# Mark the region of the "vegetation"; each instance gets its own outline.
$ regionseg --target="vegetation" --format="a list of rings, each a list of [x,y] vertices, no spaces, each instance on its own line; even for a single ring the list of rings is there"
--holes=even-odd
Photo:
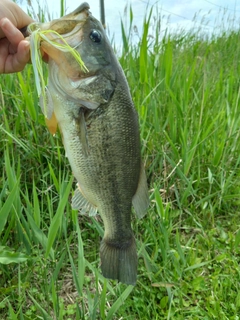
[[[239,143],[240,127],[239,77],[240,71],[240,32],[233,30],[220,30],[218,35],[204,36],[198,32],[185,31],[180,34],[171,34],[167,30],[161,38],[160,18],[156,20],[154,33],[150,32],[151,9],[145,18],[142,37],[136,45],[131,42],[133,26],[133,14],[130,8],[129,29],[122,27],[123,46],[120,61],[127,77],[138,113],[141,126],[142,152],[146,164],[151,202],[148,214],[144,219],[138,220],[133,215],[133,227],[137,240],[139,256],[138,282],[135,288],[104,279],[101,275],[99,267],[99,245],[103,232],[100,218],[79,217],[76,211],[72,211],[69,200],[75,187],[70,167],[66,159],[59,132],[54,137],[49,134],[44,123],[44,117],[39,110],[32,66],[27,66],[24,72],[11,75],[1,75],[0,90],[0,164],[1,168],[0,185],[0,319],[76,319],[172,319],[177,320],[240,319],[240,147]]]

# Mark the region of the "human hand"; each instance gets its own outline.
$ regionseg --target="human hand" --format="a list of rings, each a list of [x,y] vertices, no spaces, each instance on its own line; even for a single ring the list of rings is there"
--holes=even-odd
[[[0,26],[5,34],[5,38],[0,39],[0,73],[10,73],[22,71],[29,60],[30,56],[29,52],[30,46],[29,42],[26,40],[24,40],[24,36],[22,34],[7,18],[0,19]]]
[[[0,73],[9,73],[21,71],[23,70],[30,57],[29,52],[30,47],[29,43],[18,29],[20,29],[34,21],[17,5],[13,2],[8,0],[1,0],[0,7]]]

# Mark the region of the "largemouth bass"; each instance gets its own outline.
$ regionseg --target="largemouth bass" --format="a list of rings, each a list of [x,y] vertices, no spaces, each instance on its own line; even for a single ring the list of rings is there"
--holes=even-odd
[[[105,232],[100,247],[101,269],[104,277],[117,280],[123,283],[135,285],[137,277],[137,255],[136,244],[131,225],[131,208],[133,203],[138,218],[142,218],[146,213],[149,203],[146,177],[140,154],[140,139],[138,117],[133,104],[127,82],[122,69],[116,57],[100,22],[95,19],[89,11],[90,7],[87,3],[83,3],[73,12],[59,19],[39,25],[40,30],[49,29],[54,30],[63,36],[69,45],[78,51],[88,71],[83,71],[69,52],[61,52],[46,41],[41,41],[41,49],[48,55],[49,79],[47,90],[48,101],[47,106],[47,123],[52,133],[59,127],[62,136],[64,147],[74,175],[77,181],[77,187],[72,200],[72,207],[79,210],[83,214],[93,215],[99,212],[103,220]]]

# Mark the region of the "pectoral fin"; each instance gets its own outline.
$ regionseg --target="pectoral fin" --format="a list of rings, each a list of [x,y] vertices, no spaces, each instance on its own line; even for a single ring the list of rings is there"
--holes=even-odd
[[[45,87],[45,91],[40,95],[40,106],[43,113],[45,117],[45,121],[48,128],[51,134],[55,134],[57,130],[57,120],[54,113],[54,109],[52,97],[50,92],[48,89],[48,87]]]
[[[95,216],[97,213],[97,208],[90,203],[83,195],[78,184],[77,183],[77,188],[74,193],[74,195],[72,199],[72,208],[76,210],[80,210],[80,214],[84,215],[87,214],[90,216]]]
[[[78,117],[79,125],[79,136],[82,146],[84,155],[87,156],[89,152],[88,139],[87,134],[87,130],[84,116],[84,112],[82,108],[80,110],[79,119]]]
[[[46,124],[51,134],[54,135],[56,133],[57,129],[57,120],[54,112],[53,111],[52,116],[50,119],[46,118],[45,119]]]
[[[138,218],[142,218],[147,212],[147,211],[149,204],[149,197],[148,192],[147,181],[144,166],[142,163],[141,168],[140,174],[137,191],[133,197],[132,202]]]

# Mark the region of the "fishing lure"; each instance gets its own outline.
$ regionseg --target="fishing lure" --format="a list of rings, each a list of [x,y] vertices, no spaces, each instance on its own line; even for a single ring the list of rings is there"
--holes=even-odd
[[[84,72],[89,72],[83,61],[78,51],[71,47],[64,38],[57,32],[53,30],[41,30],[38,23],[33,23],[29,25],[27,30],[29,35],[30,43],[30,53],[33,69],[38,96],[40,98],[42,110],[45,117],[48,119],[51,117],[51,113],[47,107],[49,100],[49,96],[47,88],[45,82],[45,78],[43,70],[43,65],[40,48],[41,44],[41,41],[46,41],[55,48],[63,52],[69,52],[74,58],[78,63],[81,68]],[[53,38],[53,39],[48,38],[50,37]]]

